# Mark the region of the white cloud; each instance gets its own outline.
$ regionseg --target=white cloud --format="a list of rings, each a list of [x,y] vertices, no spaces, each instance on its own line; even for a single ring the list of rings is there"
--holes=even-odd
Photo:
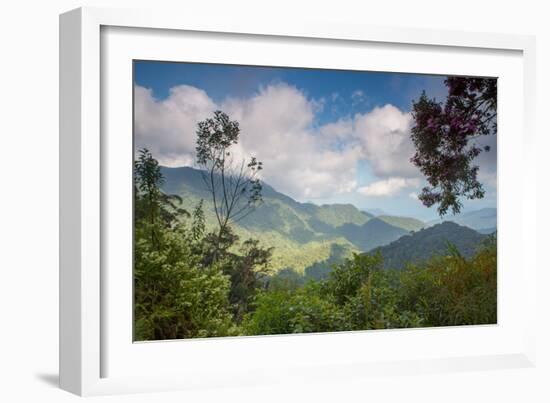
[[[159,160],[162,164],[169,166],[180,166],[191,165],[194,159],[195,139],[195,131],[198,122],[211,115],[217,107],[204,91],[194,87],[183,85],[171,88],[167,99],[160,101],[154,99],[150,90],[139,86],[135,86],[135,140],[138,148],[147,147]]]
[[[359,99],[363,97],[364,96],[364,92],[361,90],[356,90],[352,93],[351,98],[354,99]]]
[[[171,166],[192,165],[194,150],[196,124],[218,108],[222,109],[233,119],[239,121],[241,130],[240,139],[233,152],[237,159],[255,156],[264,163],[263,179],[280,191],[298,199],[313,199],[353,191],[356,186],[356,166],[361,154],[360,146],[352,144],[336,149],[327,138],[321,135],[319,129],[314,129],[315,115],[323,101],[308,100],[304,94],[294,87],[282,83],[261,88],[258,93],[247,99],[227,99],[217,106],[203,90],[188,86],[175,87],[166,100],[156,101],[150,91],[141,87],[136,87],[136,147],[148,147],[161,164]]]
[[[394,106],[388,104],[382,107],[377,107],[365,114],[354,116],[354,130],[353,134],[360,143],[365,156],[371,165],[375,174],[380,177],[390,177],[394,176],[407,177],[418,177],[420,174],[418,170],[410,161],[414,153],[414,146],[410,138],[410,130],[412,126],[412,117],[410,113],[403,112]]]
[[[194,162],[197,123],[212,115],[214,110],[220,109],[228,113],[231,119],[239,121],[241,129],[239,143],[234,146],[233,155],[238,160],[255,156],[264,163],[263,179],[280,191],[300,200],[309,200],[357,191],[357,165],[360,160],[367,160],[375,177],[380,180],[358,190],[360,194],[371,196],[393,195],[406,187],[412,187],[422,175],[409,161],[415,150],[410,139],[411,115],[391,105],[375,108],[367,113],[344,118],[321,126],[315,125],[315,118],[325,105],[326,99],[308,99],[303,92],[284,83],[279,83],[260,88],[258,92],[247,98],[228,98],[217,104],[201,89],[185,85],[172,88],[167,99],[156,100],[149,89],[135,86],[135,125],[136,147],[148,147],[161,164],[168,166],[193,166]],[[366,97],[361,90],[355,96]],[[333,94],[332,99],[339,98]]]
[[[347,147],[341,150],[336,150],[312,127],[318,102],[307,99],[301,91],[284,83],[265,87],[256,95],[246,100],[228,100],[222,105],[222,109],[239,122],[242,130],[240,144],[247,154],[256,156],[265,163],[264,179],[278,190],[300,199],[322,198],[334,194],[349,192],[356,186],[356,166],[359,155],[359,148]]]
[[[339,142],[346,141],[346,142],[355,141],[353,137],[353,130],[354,132],[353,121],[350,119],[341,119],[335,122],[331,122],[324,125],[319,128],[319,135],[322,141],[332,144]]]
[[[357,192],[365,196],[376,197],[384,197],[393,196],[397,194],[404,189],[412,187],[415,187],[419,185],[419,180],[415,179],[396,177],[392,177],[390,178],[374,182],[366,186],[358,188]]]
[[[355,90],[351,95],[351,103],[354,107],[366,101],[366,97],[364,92],[361,90]]]

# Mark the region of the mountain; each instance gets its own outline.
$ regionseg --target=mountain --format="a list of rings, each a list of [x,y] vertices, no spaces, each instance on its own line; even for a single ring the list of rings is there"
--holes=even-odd
[[[380,252],[384,259],[384,267],[400,269],[403,268],[406,262],[419,263],[428,259],[435,255],[443,255],[449,253],[449,243],[455,246],[462,256],[467,257],[471,257],[487,235],[483,235],[472,229],[449,221],[441,223],[404,236],[389,244],[375,249],[368,253],[375,253]]]
[[[377,217],[377,218],[393,226],[404,229],[408,231],[416,231],[426,227],[427,225],[423,222],[415,218],[398,216],[381,215]]]
[[[486,235],[495,233],[497,230],[496,226],[491,228],[483,228],[477,229],[475,230],[481,234],[485,234]]]
[[[310,203],[301,203],[284,194],[277,191],[267,183],[262,183],[263,202],[251,214],[232,226],[241,239],[258,238],[264,246],[274,246],[272,265],[276,270],[291,268],[301,272],[317,263],[335,262],[351,255],[352,252],[365,252],[373,248],[387,244],[406,234],[412,229],[417,229],[425,224],[412,218],[387,216],[377,217],[350,204],[317,205]],[[161,190],[168,194],[178,194],[182,199],[182,207],[190,211],[203,199],[207,227],[215,228],[216,222],[210,195],[203,181],[201,171],[190,167],[170,168],[162,167],[161,170],[165,180]]]
[[[395,240],[408,233],[406,229],[400,228],[396,226],[392,225],[377,217],[369,220],[364,225],[359,225],[352,223],[348,223],[336,228],[337,233],[344,237],[355,245],[362,251],[367,251],[378,246],[385,245]]]
[[[441,223],[445,221],[450,221],[473,229],[484,234],[495,232],[497,228],[497,208],[484,208],[482,209],[455,215],[448,215],[440,219],[431,221],[427,224],[432,225]]]
[[[383,210],[379,208],[366,208],[361,210],[375,216],[387,215],[387,213]]]

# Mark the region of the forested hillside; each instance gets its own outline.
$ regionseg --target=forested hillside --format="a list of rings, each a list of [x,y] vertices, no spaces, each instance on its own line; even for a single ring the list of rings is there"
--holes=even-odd
[[[336,244],[332,244],[329,254],[333,257],[329,271],[317,270],[315,265],[306,269],[306,276],[287,269],[275,273],[271,266],[271,257],[275,247],[261,247],[257,239],[241,239],[228,228],[221,232],[207,230],[203,203],[199,201],[192,209],[182,209],[179,196],[164,193],[157,187],[165,181],[156,162],[145,149],[136,164],[134,278],[134,340],[157,340],[208,337],[299,333],[496,323],[496,264],[497,254],[495,237],[480,237],[477,250],[471,257],[462,255],[451,243],[447,244],[447,249],[423,262],[411,262],[402,270],[385,270],[384,251],[371,254],[355,254],[349,258],[342,257],[343,250]],[[445,223],[400,239],[396,244],[403,245],[405,250],[422,250],[422,246],[433,245],[440,237],[476,232],[451,223]],[[390,260],[390,267],[397,266]]]
[[[317,205],[310,203],[300,203],[277,191],[266,183],[262,183],[263,200],[251,214],[241,220],[233,226],[235,233],[241,237],[258,239],[262,245],[273,247],[272,268],[276,270],[291,268],[302,274],[307,267],[323,264],[327,267],[334,263],[338,263],[355,252],[366,252],[376,247],[388,244],[409,232],[424,227],[424,222],[408,217],[397,217],[386,215],[375,218],[372,214],[362,211],[350,204]],[[215,228],[216,222],[209,193],[205,186],[201,171],[190,167],[172,168],[162,167],[161,172],[165,179],[162,189],[166,194],[174,194],[181,197],[180,207],[189,210],[203,199],[205,217],[207,228]],[[336,246],[339,253],[334,253]]]
[[[440,224],[404,236],[393,242],[388,245],[377,248],[371,251],[370,254],[375,254],[380,253],[383,258],[385,268],[402,269],[408,264],[418,264],[426,261],[435,256],[451,254],[457,252],[462,256],[467,258],[471,258],[479,248],[482,243],[487,237],[471,229],[452,222],[447,221]]]

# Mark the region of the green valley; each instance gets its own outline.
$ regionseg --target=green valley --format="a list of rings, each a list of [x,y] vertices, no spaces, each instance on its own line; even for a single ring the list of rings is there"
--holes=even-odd
[[[316,205],[311,203],[301,203],[277,191],[267,183],[263,183],[263,201],[250,215],[232,226],[235,232],[242,240],[252,238],[257,239],[263,247],[274,247],[271,264],[272,270],[293,269],[301,274],[308,267],[325,262],[332,264],[351,256],[353,252],[366,252],[374,248],[388,244],[413,230],[421,229],[426,224],[413,218],[392,216],[387,215],[376,217],[349,204]],[[215,228],[216,220],[209,194],[203,181],[201,171],[190,167],[170,168],[162,167],[161,171],[165,179],[162,190],[167,194],[175,194],[182,198],[180,207],[191,212],[201,199],[204,200],[206,226],[210,229]],[[334,250],[339,251],[335,256]]]

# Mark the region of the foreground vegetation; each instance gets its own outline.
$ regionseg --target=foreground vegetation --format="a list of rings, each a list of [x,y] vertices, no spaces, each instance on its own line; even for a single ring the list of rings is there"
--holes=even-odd
[[[334,264],[327,278],[306,277],[291,271],[275,273],[270,271],[270,261],[273,249],[263,247],[256,239],[241,240],[232,230],[227,209],[219,208],[220,224],[216,231],[207,231],[203,203],[198,203],[191,211],[183,210],[177,197],[165,194],[160,190],[163,179],[158,163],[147,150],[142,150],[135,168],[135,241],[134,279],[135,319],[134,339],[139,340],[152,340],[247,335],[296,333],[496,323],[496,242],[494,237],[488,238],[473,257],[465,258],[451,244],[445,254],[399,270],[385,269],[381,255],[356,254],[342,263]]]

